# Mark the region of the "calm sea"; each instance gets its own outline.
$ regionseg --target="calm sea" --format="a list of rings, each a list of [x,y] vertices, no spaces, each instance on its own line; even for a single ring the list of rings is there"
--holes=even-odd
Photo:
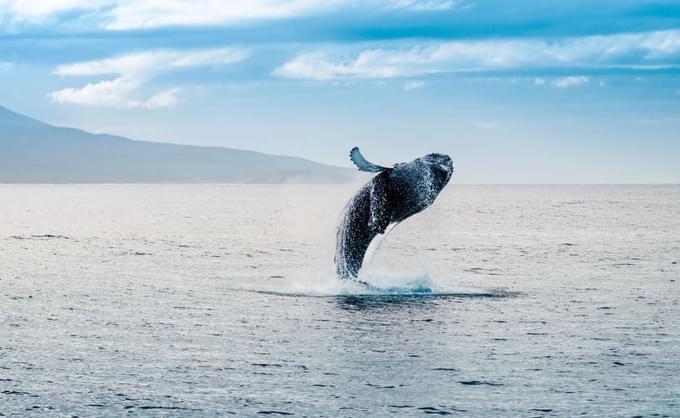
[[[136,185],[0,185],[0,416],[228,416],[292,415],[337,417],[454,415],[480,417],[587,416],[680,416],[680,186],[449,186],[432,208],[402,223],[374,248],[364,275],[376,288],[366,289],[333,279],[334,230],[341,210],[356,186]]]

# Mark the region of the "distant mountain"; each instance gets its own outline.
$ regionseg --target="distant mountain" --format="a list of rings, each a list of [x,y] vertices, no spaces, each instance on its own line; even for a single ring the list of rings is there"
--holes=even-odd
[[[217,147],[190,146],[139,141],[105,134],[93,134],[77,129],[56,127],[16,113],[0,106],[0,183],[171,183],[223,182],[228,183],[279,183],[288,182],[311,183],[337,183],[350,181],[356,173],[351,169],[325,165],[301,158],[270,155],[256,152]]]

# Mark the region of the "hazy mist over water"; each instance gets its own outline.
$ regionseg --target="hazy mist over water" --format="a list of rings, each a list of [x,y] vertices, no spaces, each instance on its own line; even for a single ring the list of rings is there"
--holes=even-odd
[[[403,222],[381,243],[364,275],[384,288],[408,289],[416,283],[432,288],[432,295],[375,294],[334,280],[332,262],[336,226],[341,210],[357,185],[0,185],[0,416],[119,416],[129,413],[169,416],[208,416],[272,414],[327,417],[453,415],[484,416],[679,416],[680,399],[680,186],[449,186],[430,209]]]

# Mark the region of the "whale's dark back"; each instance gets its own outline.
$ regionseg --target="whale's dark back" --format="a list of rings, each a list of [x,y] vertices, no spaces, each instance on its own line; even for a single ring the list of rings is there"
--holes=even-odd
[[[442,154],[431,154],[408,163],[401,163],[379,173],[359,190],[347,204],[340,220],[337,232],[337,240],[335,260],[336,270],[339,277],[356,278],[362,265],[365,254],[371,242],[377,234],[382,234],[390,223],[399,222],[417,213],[430,206],[450,179],[453,171],[453,166],[450,157]]]

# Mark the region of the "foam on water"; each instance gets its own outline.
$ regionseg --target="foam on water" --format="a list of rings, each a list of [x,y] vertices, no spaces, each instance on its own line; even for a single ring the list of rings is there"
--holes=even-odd
[[[497,289],[482,289],[466,287],[454,287],[440,285],[425,272],[399,273],[384,271],[369,270],[361,273],[358,280],[339,279],[331,272],[325,272],[297,276],[269,281],[267,287],[257,286],[250,286],[240,287],[233,290],[288,296],[323,297],[350,296],[407,296],[460,297],[498,297],[509,296],[508,292]]]

